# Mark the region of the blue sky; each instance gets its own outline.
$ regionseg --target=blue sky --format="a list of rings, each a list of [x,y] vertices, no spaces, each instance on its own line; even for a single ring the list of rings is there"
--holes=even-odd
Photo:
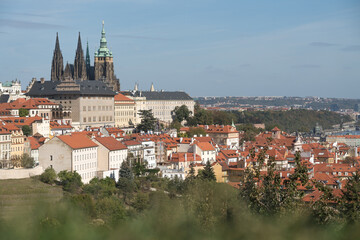
[[[311,96],[359,98],[360,80],[360,1],[354,0],[259,0],[255,1],[229,0],[90,0],[63,0],[59,1],[39,0],[0,0],[0,81],[4,82],[16,78],[20,79],[24,89],[33,77],[49,79],[56,32],[59,32],[60,44],[65,63],[74,61],[78,32],[80,32],[84,48],[88,39],[92,60],[94,51],[99,47],[101,20],[105,21],[108,45],[114,54],[115,72],[120,81],[122,90],[133,88],[135,82],[139,83],[140,89],[148,90],[153,81],[156,89],[173,90],[183,90],[194,96]]]

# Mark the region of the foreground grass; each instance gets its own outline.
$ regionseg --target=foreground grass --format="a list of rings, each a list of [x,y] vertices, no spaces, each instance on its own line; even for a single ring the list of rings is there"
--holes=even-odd
[[[30,178],[26,179],[20,179],[4,180],[0,180],[0,218],[9,218],[24,212],[24,211],[31,210],[35,205],[43,203],[55,203],[63,197],[63,192],[61,186],[53,186],[43,183],[35,178]]]

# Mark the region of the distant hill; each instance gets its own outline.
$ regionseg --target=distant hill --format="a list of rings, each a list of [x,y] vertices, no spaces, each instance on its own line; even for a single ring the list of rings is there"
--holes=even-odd
[[[283,130],[290,132],[300,131],[305,132],[311,131],[315,126],[318,122],[324,129],[331,128],[332,125],[339,124],[343,121],[344,122],[348,122],[353,120],[349,116],[345,115],[341,115],[337,113],[328,111],[316,111],[312,110],[296,109],[298,110],[280,111],[246,111],[242,112],[234,111],[230,112],[237,117],[237,123],[249,124],[260,123],[265,123],[266,128],[270,129],[276,126]]]

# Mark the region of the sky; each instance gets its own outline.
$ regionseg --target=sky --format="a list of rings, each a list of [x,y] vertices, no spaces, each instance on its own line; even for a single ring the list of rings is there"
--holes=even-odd
[[[65,0],[59,1],[43,0],[0,0],[0,81],[4,82],[19,79],[24,90],[33,77],[49,79],[56,35],[58,31],[64,62],[74,63],[78,34],[80,31],[84,50],[88,40],[93,65],[93,55],[99,46],[102,19],[104,20],[107,40],[114,57],[115,74],[120,80],[121,90],[133,89],[137,81],[141,90],[149,90],[152,82],[156,90],[185,91],[193,97],[206,96],[308,96],[354,98],[360,98],[360,1],[356,0],[178,0]]]

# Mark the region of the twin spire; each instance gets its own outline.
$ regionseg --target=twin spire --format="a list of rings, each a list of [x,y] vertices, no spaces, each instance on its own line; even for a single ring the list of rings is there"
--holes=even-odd
[[[69,78],[77,80],[86,80],[91,78],[90,73],[90,58],[89,49],[87,44],[86,54],[86,58],[84,58],[84,53],[82,47],[80,32],[79,33],[78,40],[75,58],[73,65],[67,63],[64,70],[63,57],[61,51],[59,42],[58,33],[56,35],[56,40],[51,69],[51,81],[61,81],[66,78]]]

